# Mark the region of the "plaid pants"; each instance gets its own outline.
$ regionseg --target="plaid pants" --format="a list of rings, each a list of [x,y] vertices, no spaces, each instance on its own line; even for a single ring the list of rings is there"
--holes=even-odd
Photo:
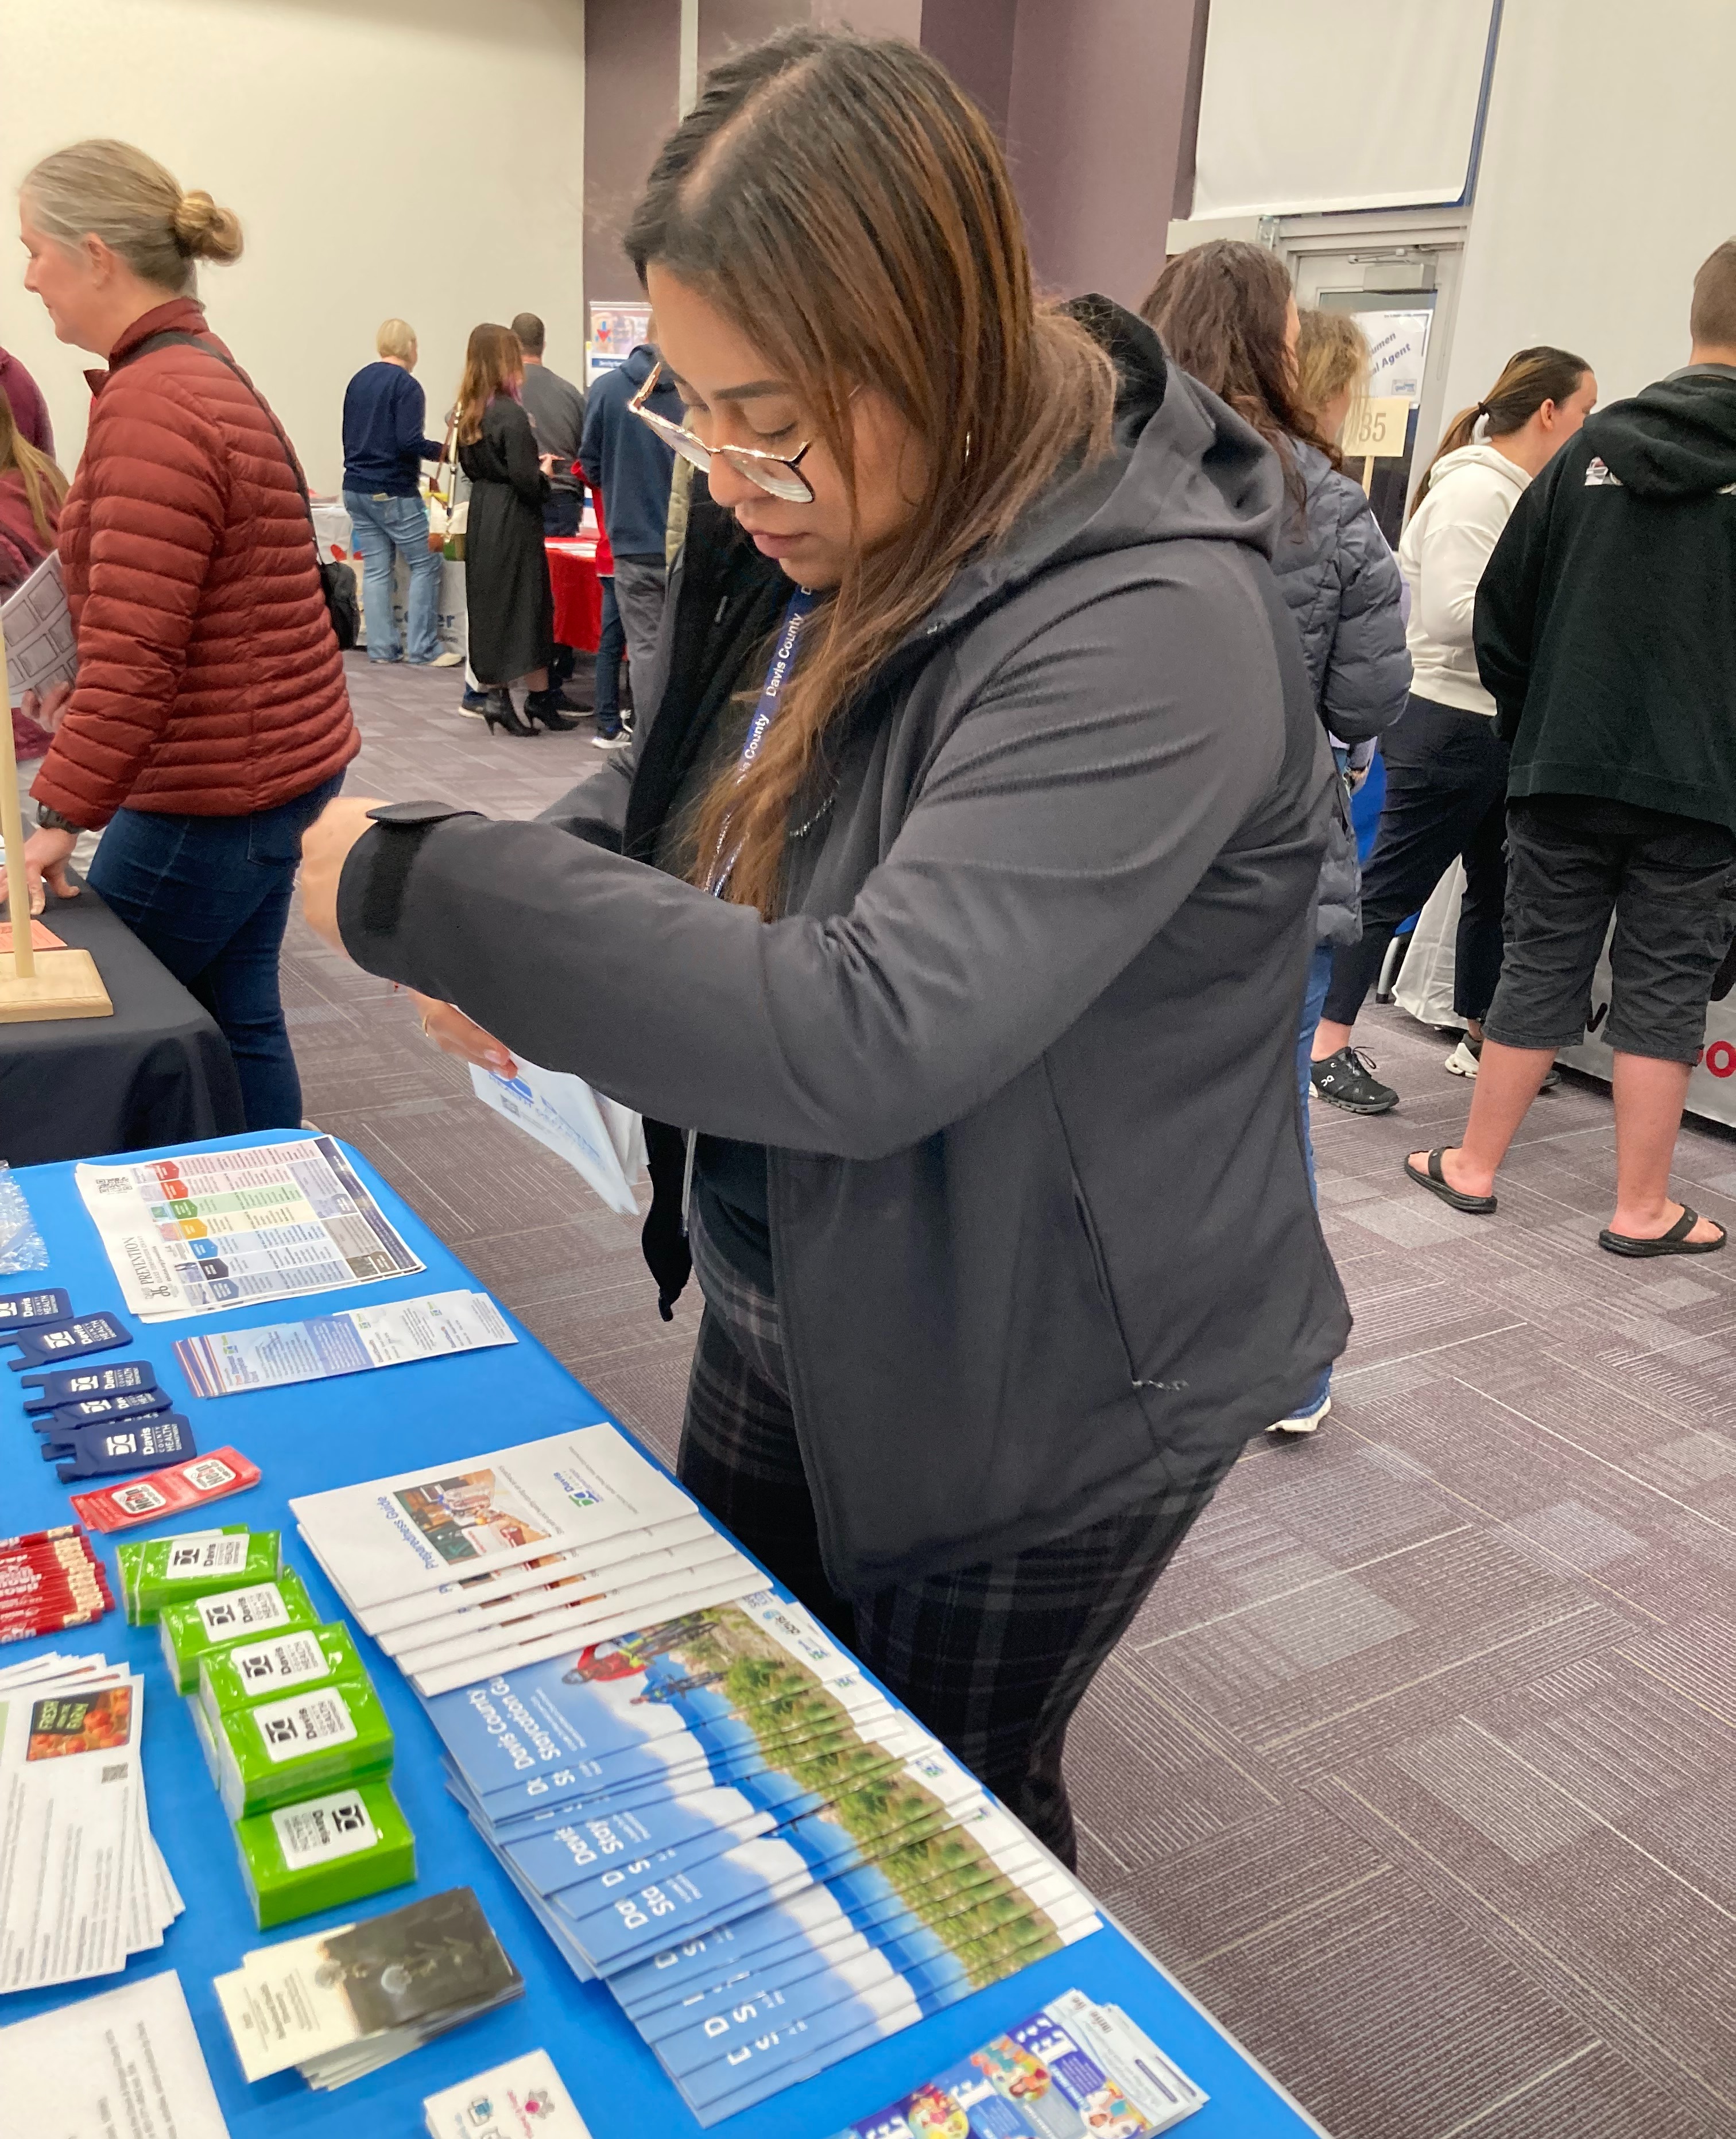
[[[1074,1708],[1238,1452],[1185,1486],[1143,1496],[1100,1522],[1020,1552],[848,1599],[833,1589],[821,1564],[815,1519],[789,1402],[775,1301],[726,1262],[695,1223],[692,1239],[695,1270],[707,1301],[691,1377],[677,1467],[681,1481],[1068,1866],[1076,1863],[1074,1826],[1062,1770],[1066,1730]]]

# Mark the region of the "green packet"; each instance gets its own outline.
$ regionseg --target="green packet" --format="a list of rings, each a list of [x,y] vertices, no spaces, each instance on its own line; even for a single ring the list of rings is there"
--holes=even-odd
[[[320,1625],[321,1618],[297,1574],[286,1569],[276,1579],[165,1606],[160,1615],[159,1631],[164,1659],[177,1691],[188,1695],[198,1688],[199,1664],[206,1655],[247,1638],[293,1628]]]
[[[251,1533],[244,1525],[213,1530],[203,1530],[146,1541],[128,1541],[116,1546],[124,1609],[130,1625],[157,1624],[164,1605],[187,1602],[205,1594],[271,1580],[280,1569],[280,1534],[276,1531]]]
[[[325,1909],[343,1906],[416,1878],[414,1838],[385,1779],[380,1779],[241,1818],[232,1827],[245,1885],[260,1929],[267,1930]]]
[[[347,1628],[340,1623],[291,1628],[257,1639],[239,1642],[203,1656],[198,1662],[198,1701],[213,1725],[223,1712],[339,1676],[366,1678],[367,1674]]]
[[[384,1709],[368,1680],[359,1676],[329,1682],[222,1714],[209,1727],[216,1758],[219,1792],[226,1812],[232,1821],[390,1772],[394,1739]]]

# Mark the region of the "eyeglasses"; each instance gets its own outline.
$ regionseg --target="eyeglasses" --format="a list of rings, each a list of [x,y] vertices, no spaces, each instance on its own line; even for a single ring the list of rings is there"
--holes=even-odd
[[[709,445],[690,429],[650,409],[646,404],[663,374],[663,365],[658,361],[628,407],[667,444],[702,472],[709,472],[715,458],[774,497],[793,503],[814,502],[814,491],[800,471],[800,464],[811,448],[811,438],[793,455],[781,456],[746,447]]]

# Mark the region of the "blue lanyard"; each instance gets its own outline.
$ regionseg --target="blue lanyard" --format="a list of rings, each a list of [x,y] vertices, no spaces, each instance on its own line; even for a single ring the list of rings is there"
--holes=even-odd
[[[765,737],[777,714],[780,692],[790,674],[802,622],[813,608],[817,598],[814,590],[798,586],[787,605],[775,647],[741,753],[740,767],[744,772],[756,760]]]
[[[791,595],[783,618],[765,678],[741,749],[738,769],[738,779],[754,763],[779,710],[780,694],[792,668],[801,625],[816,603],[816,591],[799,586]],[[715,897],[722,895],[736,859],[732,854],[727,864],[715,873],[708,888]],[[720,839],[718,853],[721,855],[722,842]]]

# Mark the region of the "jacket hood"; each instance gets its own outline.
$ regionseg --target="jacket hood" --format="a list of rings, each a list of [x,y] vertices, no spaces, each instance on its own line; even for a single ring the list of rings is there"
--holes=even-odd
[[[1093,295],[1075,300],[1065,308],[1104,346],[1115,364],[1117,382],[1112,448],[1098,460],[1059,482],[1025,516],[1005,542],[961,570],[918,636],[957,629],[1041,573],[1083,558],[1157,541],[1196,539],[1240,542],[1270,557],[1285,495],[1278,458],[1254,429],[1205,387],[1171,365],[1154,330],[1107,297]]]
[[[653,346],[642,344],[635,345],[625,360],[622,367],[627,377],[635,387],[643,384],[658,360],[658,353]]]
[[[1736,482],[1736,381],[1709,372],[1669,378],[1587,419],[1583,433],[1592,450],[1623,485],[1640,495],[1659,497],[1687,497],[1715,492]]]
[[[1512,486],[1516,492],[1523,491],[1532,480],[1526,471],[1486,441],[1475,441],[1443,456],[1435,463],[1429,480],[1430,497],[1444,482],[1467,469],[1482,468],[1499,477]]]

